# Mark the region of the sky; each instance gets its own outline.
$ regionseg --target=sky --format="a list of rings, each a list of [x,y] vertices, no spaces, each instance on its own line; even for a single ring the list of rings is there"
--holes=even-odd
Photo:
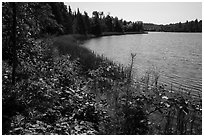
[[[116,16],[120,19],[123,19],[127,21],[143,21],[144,23],[165,24],[175,23],[182,22],[186,22],[186,20],[190,20],[189,21],[197,19],[200,20],[202,19],[202,3],[200,2],[65,2],[66,5],[70,5],[72,10],[73,11],[74,11],[78,8],[79,8],[81,13],[82,12],[86,11],[87,12],[89,16],[91,16],[93,11],[103,11],[106,16],[109,12],[111,14],[110,15],[114,17]]]

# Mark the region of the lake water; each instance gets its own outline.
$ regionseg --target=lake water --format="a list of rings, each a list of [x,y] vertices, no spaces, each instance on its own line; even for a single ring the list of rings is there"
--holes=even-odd
[[[173,88],[180,88],[180,89],[193,91],[193,93],[201,93],[202,89],[202,33],[177,33],[155,32],[149,32],[149,34],[136,34],[130,35],[110,36],[91,39],[84,43],[83,45],[88,48],[92,50],[97,54],[106,56],[109,59],[126,66],[130,63],[131,53],[137,53],[134,63],[134,73],[139,77],[147,71],[152,70],[159,72],[160,76],[159,81],[164,84],[168,85],[172,84]]]

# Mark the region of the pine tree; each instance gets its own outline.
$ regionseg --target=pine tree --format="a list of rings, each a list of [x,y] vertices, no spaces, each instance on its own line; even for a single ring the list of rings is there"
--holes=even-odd
[[[92,29],[92,34],[96,35],[97,36],[101,35],[102,31],[101,32],[101,27],[99,19],[99,13],[96,11],[95,10],[92,14],[93,16]]]
[[[78,7],[77,12],[77,13],[74,19],[73,24],[73,33],[78,34],[85,34],[86,33],[85,26],[82,14],[80,12]]]
[[[119,21],[117,17],[114,19],[114,31],[117,32],[123,32],[122,26]]]
[[[84,12],[84,19],[83,17],[84,21],[85,28],[86,34],[92,33],[91,32],[91,26],[89,17],[87,13],[88,12]]]
[[[107,27],[107,31],[110,32],[114,31],[113,30],[113,26],[112,19],[108,14],[105,19],[105,23]]]

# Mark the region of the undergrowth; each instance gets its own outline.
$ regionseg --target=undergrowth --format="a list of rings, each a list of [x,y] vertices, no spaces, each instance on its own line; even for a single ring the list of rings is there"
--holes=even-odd
[[[11,83],[11,75],[12,69],[5,60],[3,61],[2,72],[2,105],[3,134],[58,134],[62,135],[69,134],[107,134],[111,135],[118,134],[173,134],[202,134],[201,116],[202,100],[192,98],[187,94],[183,94],[178,91],[172,91],[166,90],[164,86],[160,85],[158,81],[159,78],[154,71],[146,74],[142,79],[133,80],[132,72],[133,62],[135,58],[133,54],[131,64],[128,68],[124,68],[100,56],[98,56],[83,47],[79,46],[80,41],[85,40],[85,37],[77,36],[62,36],[55,42],[51,39],[47,39],[39,40],[32,49],[33,57],[26,60],[21,60],[21,64],[17,67],[17,81],[15,87]],[[152,74],[152,79],[149,78]]]

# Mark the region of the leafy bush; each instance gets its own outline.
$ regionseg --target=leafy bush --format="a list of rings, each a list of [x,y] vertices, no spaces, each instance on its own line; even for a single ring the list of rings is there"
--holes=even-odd
[[[19,77],[14,89],[12,86],[7,86],[10,84],[11,70],[9,66],[4,61],[3,66],[3,119],[5,116],[5,123],[11,122],[9,134],[48,134],[48,129],[50,133],[63,134],[67,134],[62,129],[60,133],[56,129],[56,124],[61,118],[65,117],[69,117],[68,121],[69,121],[68,125],[76,124],[74,119],[82,121],[91,121],[89,122],[98,124],[94,118],[97,118],[97,112],[94,108],[90,110],[91,106],[94,107],[94,102],[93,98],[87,93],[82,90],[82,86],[86,85],[82,77],[78,75],[78,68],[77,61],[70,61],[69,56],[63,56],[59,58],[61,59],[54,60],[50,57],[47,57],[48,49],[50,49],[45,46],[51,46],[40,42],[32,49],[34,52],[36,47],[38,50],[38,52],[33,60],[22,62],[21,65],[21,69],[18,69],[18,74],[25,74],[28,76],[25,78]],[[86,131],[80,131],[82,134],[86,132],[89,134],[95,133],[94,129],[89,133],[89,129]],[[73,128],[73,132],[70,128],[69,134],[76,134],[74,131],[79,129],[74,127]],[[21,104],[20,106],[24,108],[22,111],[18,111],[17,104]],[[15,122],[20,116],[23,119],[19,122]],[[49,129],[50,126],[55,128],[53,130]],[[4,131],[3,133],[8,134],[8,131]],[[87,126],[85,122],[81,125]],[[2,126],[6,128],[4,122]],[[84,117],[79,116],[83,115]],[[10,112],[14,112],[11,114]],[[61,124],[57,124],[58,126]],[[32,126],[32,130],[30,129]]]

